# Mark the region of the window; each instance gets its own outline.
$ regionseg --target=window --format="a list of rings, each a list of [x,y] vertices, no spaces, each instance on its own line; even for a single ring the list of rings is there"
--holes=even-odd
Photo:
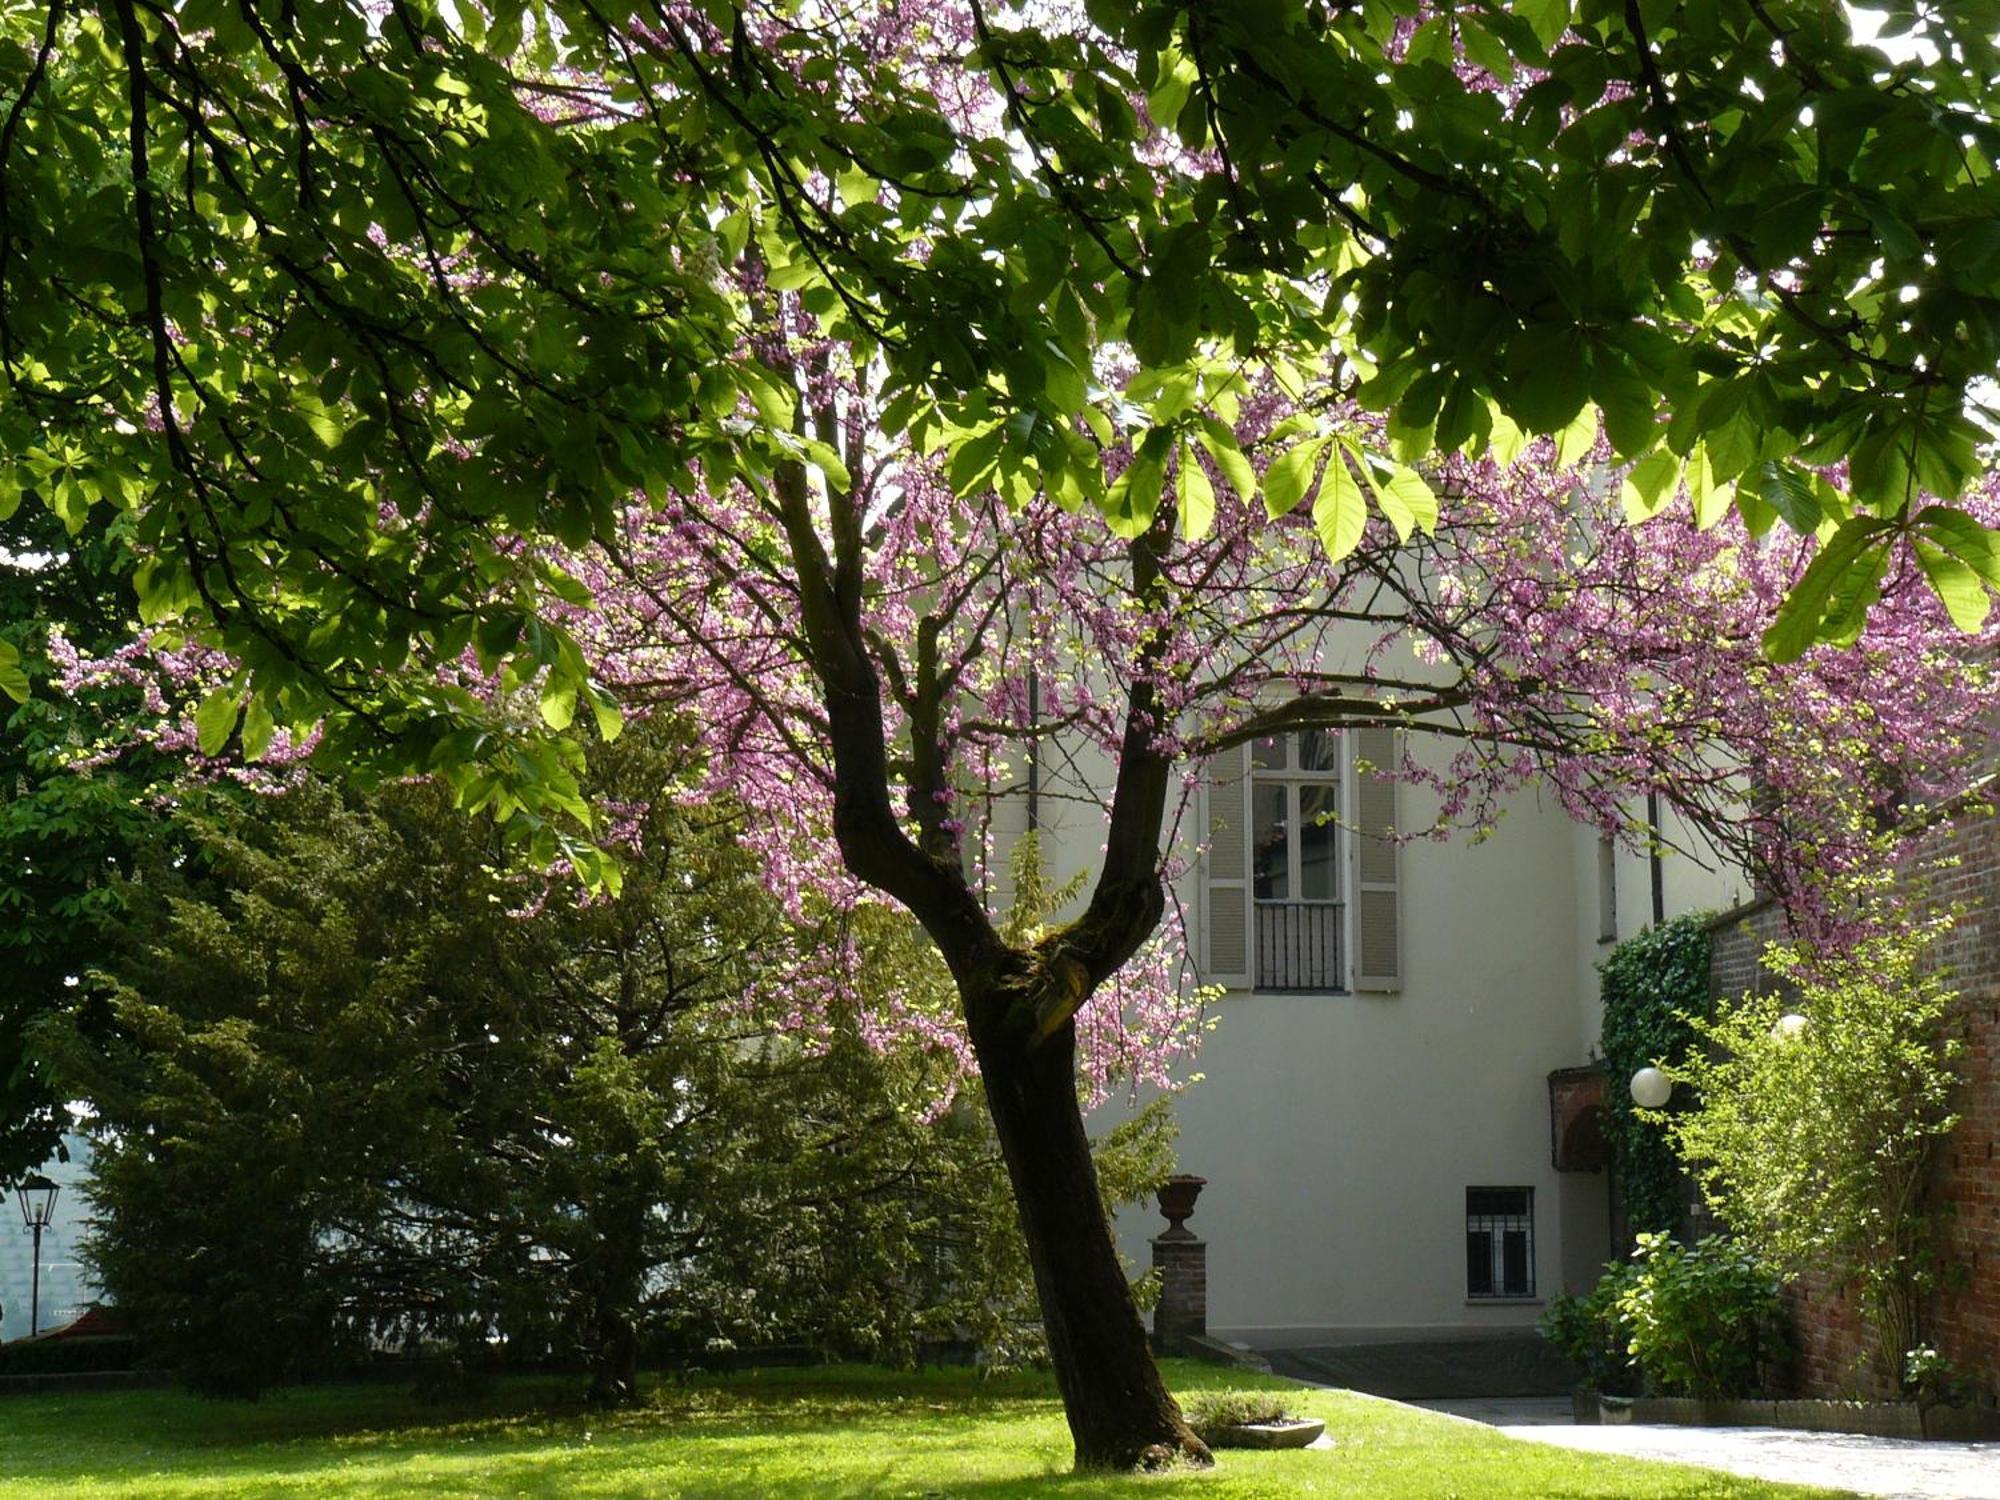
[[[1403,986],[1396,779],[1383,771],[1402,762],[1399,732],[1389,725],[1367,725],[1341,732],[1301,731],[1229,748],[1206,766],[1203,799],[1207,846],[1202,862],[1202,936],[1198,950],[1203,980],[1237,990],[1394,993]]]
[[[1467,1298],[1527,1298],[1535,1296],[1533,1240],[1533,1189],[1525,1187],[1467,1187],[1466,1196]]]
[[[1321,731],[1305,731],[1253,742],[1250,755],[1251,890],[1255,920],[1255,985],[1264,990],[1335,990],[1345,988],[1342,954],[1343,921],[1340,833],[1341,756],[1339,739]]]

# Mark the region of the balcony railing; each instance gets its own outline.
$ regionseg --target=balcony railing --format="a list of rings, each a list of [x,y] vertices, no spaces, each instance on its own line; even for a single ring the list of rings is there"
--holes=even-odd
[[[1256,930],[1256,988],[1265,991],[1336,991],[1346,989],[1341,943],[1344,907],[1341,902],[1281,902],[1260,901],[1254,902]]]

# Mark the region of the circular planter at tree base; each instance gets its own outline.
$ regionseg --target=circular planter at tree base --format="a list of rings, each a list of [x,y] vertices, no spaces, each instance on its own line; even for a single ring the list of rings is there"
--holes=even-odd
[[[1304,1448],[1313,1445],[1325,1432],[1325,1421],[1318,1419],[1304,1418],[1217,1427],[1206,1430],[1201,1435],[1210,1448],[1275,1449]]]

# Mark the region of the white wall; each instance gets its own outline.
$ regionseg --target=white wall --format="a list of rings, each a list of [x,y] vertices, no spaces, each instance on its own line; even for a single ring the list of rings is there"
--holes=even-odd
[[[1665,807],[1661,814],[1668,847],[1660,857],[1662,907],[1667,920],[1692,912],[1720,913],[1747,901],[1752,893],[1749,879],[1714,852],[1703,837]],[[1579,1037],[1587,1054],[1593,1052],[1601,1034],[1601,1014],[1596,967],[1609,953],[1613,942],[1599,940],[1598,852],[1600,840],[1595,830],[1572,824],[1572,854],[1580,900],[1576,925],[1576,946]],[[1652,868],[1648,854],[1627,848],[1621,841],[1616,847],[1616,939],[1628,939],[1652,923]],[[1643,817],[1643,803],[1634,809]]]
[[[1325,1330],[1438,1331],[1529,1325],[1540,1303],[1467,1303],[1463,1193],[1468,1186],[1528,1186],[1536,1189],[1536,1290],[1543,1296],[1565,1284],[1564,1223],[1574,1234],[1604,1226],[1603,1183],[1552,1170],[1546,1074],[1584,1060],[1575,931],[1579,901],[1572,824],[1532,794],[1522,794],[1489,840],[1406,845],[1402,862],[1404,988],[1392,995],[1229,995],[1197,1063],[1204,1078],[1178,1100],[1181,1168],[1210,1179],[1191,1226],[1209,1242],[1209,1326],[1225,1337],[1277,1343]],[[1129,1212],[1120,1224],[1127,1254],[1143,1267],[1157,1215]],[[1595,1238],[1584,1252],[1601,1263],[1604,1244]]]
[[[1489,839],[1413,843],[1402,850],[1403,987],[1397,994],[1227,995],[1194,1066],[1202,1077],[1176,1101],[1179,1167],[1210,1179],[1190,1226],[1208,1242],[1210,1330],[1251,1344],[1518,1328],[1532,1324],[1548,1294],[1587,1287],[1609,1254],[1608,1186],[1603,1173],[1557,1173],[1552,1165],[1547,1074],[1596,1057],[1601,1024],[1595,966],[1610,946],[1599,939],[1597,834],[1571,822],[1553,800],[1532,789],[1515,795]],[[1535,1189],[1536,1297],[1522,1302],[1469,1301],[1465,1295],[1465,1188],[1520,1185]],[[1072,761],[1051,750],[1043,772],[1044,854],[1056,875],[1097,870],[1105,824],[1091,787],[1109,787],[1111,765],[1087,750]],[[1662,867],[1666,913],[1730,906],[1746,884],[1716,862],[1668,854]],[[1650,868],[1644,852],[1618,852],[1617,935],[1629,936],[1651,921]],[[1149,1264],[1149,1238],[1164,1226],[1150,1205],[1119,1217],[1120,1246],[1137,1268]],[[1018,794],[993,804],[1000,847],[1027,822]],[[1180,892],[1194,914],[1201,909],[1192,875]],[[1405,807],[1401,826],[1423,826],[1425,808]],[[1419,739],[1416,753],[1443,758],[1450,750]]]

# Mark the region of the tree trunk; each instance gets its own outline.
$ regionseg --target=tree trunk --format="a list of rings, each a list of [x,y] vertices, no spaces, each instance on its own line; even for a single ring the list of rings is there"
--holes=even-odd
[[[1104,1212],[1077,1095],[1073,1023],[1066,1023],[1039,1046],[1030,1047],[1020,1029],[989,1011],[984,1026],[975,1018],[972,1034],[988,1103],[1011,1181],[1035,1278],[1049,1352],[1066,1410],[1078,1469],[1157,1468],[1181,1459],[1205,1466],[1213,1461],[1206,1447],[1194,1436],[1162,1382]],[[969,1017],[987,1007],[968,1005]]]
[[[594,1405],[612,1407],[634,1404],[638,1398],[638,1336],[632,1317],[608,1310],[598,1318],[592,1364],[592,1382],[588,1399]]]
[[[637,1402],[639,1340],[636,1314],[641,1302],[646,1268],[645,1246],[646,1204],[638,1186],[629,1183],[599,1206],[593,1217],[598,1231],[593,1279],[595,1283],[591,1357],[592,1381],[588,1399],[599,1406],[625,1406]]]

